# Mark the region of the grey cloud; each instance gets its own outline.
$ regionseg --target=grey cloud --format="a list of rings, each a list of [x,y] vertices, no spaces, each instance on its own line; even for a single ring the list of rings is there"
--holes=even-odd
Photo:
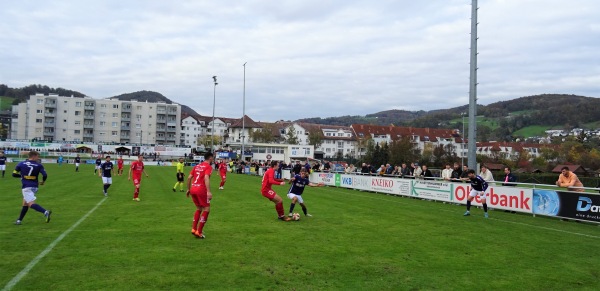
[[[468,101],[470,1],[289,1],[279,2],[255,0],[251,1],[179,1],[177,5],[163,1],[124,2],[120,1],[80,2],[11,2],[0,13],[5,25],[0,28],[5,41],[0,44],[0,61],[4,66],[0,81],[12,87],[38,83],[78,90],[98,98],[141,90],[157,91],[204,114],[212,115],[213,75],[219,76],[216,110],[219,116],[237,117],[242,115],[243,62],[248,62],[246,81],[247,112],[252,118],[263,121],[317,116],[362,115],[388,109],[429,110],[465,105]],[[597,57],[600,23],[596,17],[600,3],[591,0],[563,1],[484,0],[480,2],[479,29],[479,101],[484,104],[540,93],[571,93],[598,97],[599,62]]]

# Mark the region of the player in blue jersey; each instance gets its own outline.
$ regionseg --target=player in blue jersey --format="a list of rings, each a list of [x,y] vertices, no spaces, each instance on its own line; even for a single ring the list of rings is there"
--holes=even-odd
[[[98,174],[102,178],[103,184],[103,192],[104,196],[108,195],[107,191],[110,186],[111,186],[112,182],[112,176],[114,173],[114,165],[111,161],[111,160],[110,156],[106,156],[106,158],[105,162],[100,165],[100,170]]]
[[[52,212],[43,208],[43,207],[36,203],[36,199],[35,195],[38,190],[38,185],[43,185],[47,179],[47,175],[42,164],[38,163],[39,153],[35,151],[29,151],[28,159],[18,164],[13,172],[13,177],[21,178],[22,184],[23,203],[21,213],[15,224],[20,226],[29,208],[31,208],[39,212],[44,214],[46,222],[49,222]],[[41,173],[42,177],[42,181],[38,183],[38,177]]]
[[[102,163],[102,161],[100,157],[98,157],[95,161],[94,175],[95,174],[96,174],[99,169],[100,171],[100,167]]]
[[[304,203],[302,196],[301,196],[306,185],[313,187],[324,186],[323,182],[318,184],[309,182],[308,173],[305,168],[301,168],[300,174],[295,175],[290,181],[292,185],[289,190],[287,197],[292,200],[289,211],[289,217],[293,216],[293,210],[296,204],[296,203],[300,203],[304,214],[308,217],[310,217],[313,215],[308,214],[307,209]]]
[[[488,183],[480,176],[475,174],[475,170],[471,169],[467,171],[467,174],[471,184],[471,190],[469,196],[467,200],[467,210],[463,216],[469,216],[470,214],[471,201],[476,197],[479,196],[484,210],[484,218],[488,218],[487,206],[485,192],[488,187]]]
[[[58,158],[57,162],[59,166],[62,166],[62,164],[64,160],[63,156],[61,154]]]
[[[78,153],[74,160],[75,166],[76,167],[75,171],[77,172],[79,171],[79,167],[81,162],[81,159],[79,154]]]
[[[6,165],[7,161],[7,157],[5,155],[4,157],[4,152],[0,152],[0,171],[2,171],[2,178],[6,177],[5,176]]]

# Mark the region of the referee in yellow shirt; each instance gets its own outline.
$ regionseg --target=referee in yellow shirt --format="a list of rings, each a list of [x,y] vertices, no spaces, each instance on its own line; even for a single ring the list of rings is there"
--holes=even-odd
[[[180,157],[179,161],[180,162],[176,164],[176,175],[177,181],[174,186],[172,190],[175,192],[178,185],[179,185],[181,193],[182,192],[184,192],[184,188],[183,190],[184,184],[184,159]]]

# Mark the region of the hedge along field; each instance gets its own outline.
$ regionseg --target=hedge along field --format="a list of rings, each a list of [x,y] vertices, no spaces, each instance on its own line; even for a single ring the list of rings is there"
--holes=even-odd
[[[473,208],[471,217],[463,217],[464,207],[427,201],[331,187],[308,188],[303,195],[311,217],[295,222],[277,221],[273,203],[260,196],[260,177],[230,174],[224,190],[218,190],[219,177],[214,173],[211,181],[214,195],[210,217],[205,228],[206,240],[195,239],[190,233],[194,205],[184,193],[171,191],[175,181],[175,167],[147,167],[149,178],[143,178],[139,203],[132,200],[133,187],[126,175],[115,177],[107,199],[102,194],[102,184],[90,165],[84,165],[79,173],[74,173],[74,166],[49,164],[47,168],[50,178],[37,195],[39,203],[54,212],[52,221],[46,225],[41,214],[31,210],[21,226],[12,225],[20,210],[21,198],[19,180],[9,177],[0,179],[0,286],[4,287],[21,273],[22,277],[14,286],[15,290],[28,289],[77,290],[98,289],[284,289],[486,289],[599,289],[600,226],[496,211],[490,211],[491,219],[484,219],[481,210]],[[273,187],[283,198],[287,214],[290,200],[285,197],[288,186]],[[25,273],[26,266],[36,260],[36,264]],[[48,247],[69,230],[52,248]],[[298,205],[295,212],[302,212]]]

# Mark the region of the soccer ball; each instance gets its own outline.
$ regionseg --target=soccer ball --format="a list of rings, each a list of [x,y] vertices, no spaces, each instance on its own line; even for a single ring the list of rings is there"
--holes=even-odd
[[[300,219],[300,214],[298,213],[293,213],[292,216],[292,220],[297,221],[301,220]]]

